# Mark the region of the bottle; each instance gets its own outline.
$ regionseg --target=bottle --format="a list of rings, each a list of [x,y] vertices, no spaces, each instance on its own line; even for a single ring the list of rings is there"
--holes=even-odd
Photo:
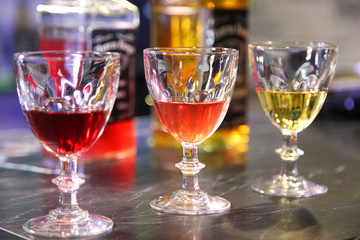
[[[151,42],[152,47],[179,47],[212,46],[234,48],[240,50],[239,69],[236,86],[228,113],[219,129],[199,146],[199,151],[205,152],[213,154],[218,153],[223,156],[231,156],[229,162],[234,161],[238,165],[243,164],[246,160],[244,155],[248,149],[249,133],[250,129],[246,121],[246,101],[248,92],[246,82],[246,52],[248,36],[247,13],[249,6],[249,0],[152,0],[152,15]],[[155,114],[153,114],[153,146],[163,148],[181,148],[181,145],[171,136],[165,130]]]
[[[134,114],[135,114],[135,65],[136,43],[136,35],[139,24],[139,12],[136,6],[125,0],[51,0],[43,4],[37,5],[39,45],[40,50],[82,50],[105,51],[121,52],[121,72],[119,82],[119,87],[116,101],[108,123],[105,128],[103,133],[94,146],[85,153],[83,158],[90,161],[135,157],[136,153],[136,140]]]
[[[247,52],[247,44],[249,35],[247,18],[250,0],[201,0],[201,13],[203,32],[203,45],[206,46],[233,48],[239,50],[239,60],[238,73],[235,88],[227,115],[219,128],[209,139],[204,142],[204,148],[208,151],[221,151],[225,149],[231,150],[235,150],[241,153],[246,152],[248,148],[249,134],[250,129],[247,123],[246,117],[248,92],[247,85],[247,64],[246,60]]]
[[[151,47],[188,47],[201,46],[202,42],[201,23],[199,14],[201,5],[200,4],[200,0],[152,0],[151,3],[152,10],[151,27]],[[155,147],[166,148],[181,148],[180,143],[173,138],[164,128],[158,118],[153,107],[151,111],[152,119],[153,144]]]

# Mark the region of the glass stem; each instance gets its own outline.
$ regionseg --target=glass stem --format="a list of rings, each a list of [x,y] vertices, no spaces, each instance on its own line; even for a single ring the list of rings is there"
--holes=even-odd
[[[77,170],[77,158],[67,159],[69,158],[60,158],[60,175],[52,180],[53,183],[57,185],[60,191],[60,196],[59,201],[58,208],[55,210],[57,214],[62,216],[63,218],[67,218],[67,214],[71,215],[72,218],[80,209],[78,205],[77,198],[77,191],[81,185],[86,181],[78,177]]]
[[[281,173],[279,173],[283,176],[289,176],[298,177],[299,175],[297,167],[297,160],[302,154],[303,156],[303,151],[297,147],[297,133],[294,133],[290,134],[283,134],[283,145],[281,149],[282,150],[278,152],[282,159]]]
[[[299,175],[297,167],[297,163],[295,158],[293,161],[285,160],[282,161],[281,170],[280,174],[283,176],[291,176],[298,177]]]
[[[182,190],[187,191],[200,191],[200,189],[198,179],[198,173],[199,173],[201,169],[205,167],[205,164],[199,162],[198,157],[198,150],[197,146],[187,147],[189,146],[183,146],[183,157],[181,162],[176,164],[176,167],[180,169],[183,175],[183,177]]]

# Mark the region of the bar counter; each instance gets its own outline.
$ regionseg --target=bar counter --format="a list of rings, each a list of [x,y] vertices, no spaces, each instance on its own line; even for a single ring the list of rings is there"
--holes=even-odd
[[[181,187],[181,172],[173,166],[180,161],[181,151],[150,148],[148,143],[150,134],[150,117],[136,117],[137,147],[137,158],[91,163],[79,164],[79,171],[86,180],[78,192],[79,205],[91,213],[110,217],[114,222],[113,232],[88,239],[130,240],[135,239],[147,240],[164,239],[199,239],[214,240],[241,239],[247,240],[262,239],[307,239],[345,240],[360,239],[360,125],[358,120],[338,120],[325,116],[320,116],[306,129],[298,135],[298,146],[306,152],[298,161],[299,173],[311,181],[325,185],[329,188],[328,193],[316,197],[295,199],[277,198],[261,195],[252,191],[250,186],[253,181],[261,177],[269,178],[280,171],[280,157],[273,151],[281,145],[282,138],[279,130],[273,126],[265,116],[255,96],[251,96],[249,103],[248,119],[251,131],[249,137],[248,151],[242,155],[199,153],[199,160],[207,165],[200,173],[200,187],[210,194],[224,197],[232,203],[231,210],[222,214],[194,216],[185,216],[160,213],[150,209],[149,202],[162,194],[170,194]],[[22,225],[31,218],[47,214],[49,210],[56,208],[59,194],[57,187],[51,181],[57,174],[58,162],[51,158],[42,156],[39,145],[26,125],[19,106],[15,93],[0,94],[1,106],[3,113],[0,119],[0,239],[47,239],[29,235],[22,229]]]

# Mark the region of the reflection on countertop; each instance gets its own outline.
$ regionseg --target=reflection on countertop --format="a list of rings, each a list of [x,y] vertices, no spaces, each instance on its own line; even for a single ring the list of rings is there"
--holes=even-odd
[[[329,190],[327,194],[311,198],[293,199],[273,198],[261,195],[251,191],[250,186],[255,179],[264,176],[268,177],[279,171],[280,160],[273,150],[281,144],[281,134],[266,119],[256,99],[252,99],[249,104],[250,139],[249,148],[242,163],[224,164],[225,155],[200,155],[200,160],[208,165],[200,174],[200,186],[209,193],[222,196],[232,203],[231,210],[222,214],[195,216],[184,216],[159,213],[149,208],[149,201],[162,194],[169,194],[180,187],[181,173],[174,167],[174,163],[180,161],[181,151],[150,148],[147,140],[151,134],[149,117],[141,117],[136,119],[138,150],[135,158],[92,163],[81,162],[79,171],[87,182],[80,189],[78,197],[80,206],[92,213],[104,215],[113,219],[115,226],[111,233],[90,239],[245,239],[354,239],[360,235],[358,224],[360,217],[360,185],[355,183],[360,181],[359,169],[360,143],[360,125],[355,121],[334,121],[330,119],[318,119],[299,136],[299,146],[305,150],[305,155],[299,159],[299,170],[305,177],[328,186]],[[42,156],[39,147],[25,154],[5,157],[0,165],[0,238],[7,234],[25,239],[43,239],[30,236],[22,230],[22,224],[28,219],[45,214],[57,205],[58,191],[50,181],[57,174],[58,162],[51,158]],[[29,144],[34,141],[29,137],[22,140]],[[20,135],[13,134],[15,140]],[[25,128],[21,131],[31,131]]]

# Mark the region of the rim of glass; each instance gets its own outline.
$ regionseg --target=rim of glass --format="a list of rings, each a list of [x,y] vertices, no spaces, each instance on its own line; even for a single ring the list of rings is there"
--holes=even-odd
[[[97,51],[77,50],[50,50],[46,51],[30,51],[20,52],[14,53],[14,59],[20,59],[18,58],[25,59],[23,58],[30,59],[52,59],[56,60],[57,59],[84,57],[84,54],[86,58],[93,59],[104,59],[102,58],[111,56],[115,58],[120,58],[120,53],[114,52],[101,52]]]
[[[250,48],[251,47],[257,48],[272,49],[306,49],[310,48],[315,49],[325,49],[323,48],[337,49],[337,44],[332,43],[328,42],[318,41],[257,41],[259,42],[255,42],[249,43]]]
[[[142,51],[146,54],[163,54],[168,55],[166,54],[177,55],[210,55],[219,54],[217,55],[232,54],[240,52],[238,50],[233,48],[217,47],[154,47],[152,48],[147,48]]]

